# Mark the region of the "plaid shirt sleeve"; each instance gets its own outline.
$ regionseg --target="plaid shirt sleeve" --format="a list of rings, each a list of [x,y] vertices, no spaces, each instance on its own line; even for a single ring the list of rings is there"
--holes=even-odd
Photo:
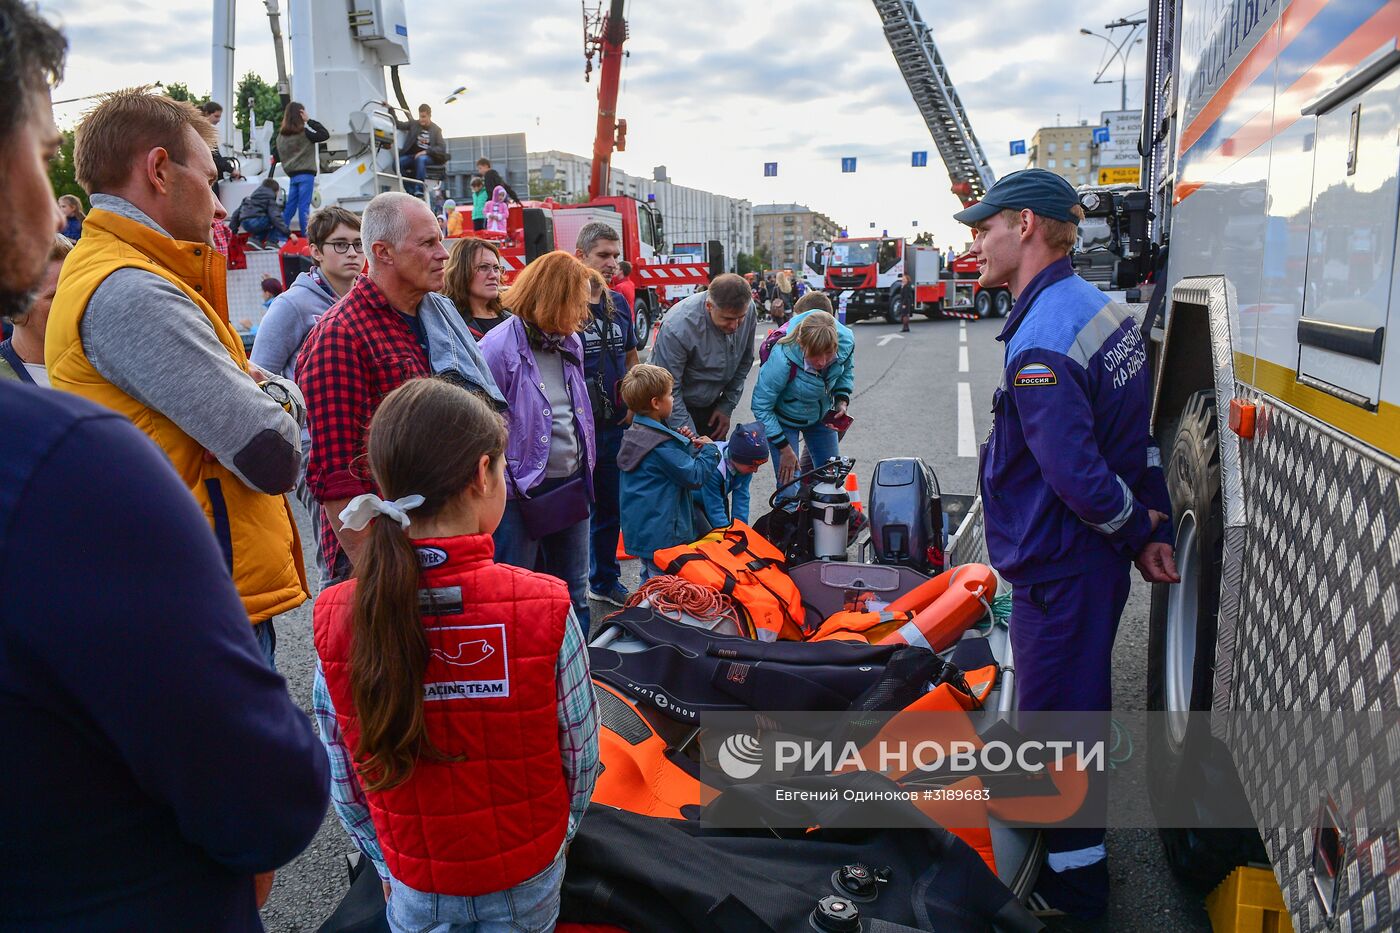
[[[599,716],[591,680],[587,650],[577,618],[570,607],[559,654],[556,672],[556,684],[560,750],[571,799],[567,838],[571,841],[589,803],[599,770]]]
[[[307,466],[307,486],[315,498],[323,503],[374,491],[372,482],[351,468],[363,452],[364,436],[371,413],[369,379],[348,322],[338,316],[323,320],[313,331],[298,360],[297,373],[305,400],[312,447]]]
[[[319,659],[314,672],[312,698],[313,714],[317,724],[321,740],[328,754],[331,776],[331,799],[343,828],[357,846],[372,862],[382,880],[387,881],[389,877],[371,818],[366,799],[355,770],[350,752],[343,739]]]

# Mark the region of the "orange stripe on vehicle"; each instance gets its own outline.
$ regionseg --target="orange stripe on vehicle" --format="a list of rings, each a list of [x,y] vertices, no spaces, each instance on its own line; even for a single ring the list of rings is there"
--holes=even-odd
[[[1395,40],[1400,29],[1400,4],[1388,3],[1335,47],[1301,78],[1277,96],[1274,112],[1260,111],[1210,155],[1190,166],[1177,186],[1174,203],[1180,203],[1235,160],[1247,155],[1288,129],[1302,117],[1301,109],[1329,86],[1358,65],[1384,42]]]

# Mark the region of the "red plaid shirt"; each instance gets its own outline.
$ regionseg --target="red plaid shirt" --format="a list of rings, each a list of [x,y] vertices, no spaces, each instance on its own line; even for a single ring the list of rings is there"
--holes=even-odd
[[[230,258],[230,250],[231,234],[225,222],[215,219],[211,227],[213,244],[216,250],[224,256],[226,260]]]
[[[432,375],[428,360],[408,325],[368,275],[361,275],[348,293],[322,316],[309,334],[299,355],[296,372],[306,403],[311,443],[306,475],[307,486],[317,501],[324,503],[376,491],[365,457],[365,436],[371,418],[386,395],[408,380]],[[326,512],[322,514],[320,533],[322,550],[327,566],[334,568],[340,549]]]

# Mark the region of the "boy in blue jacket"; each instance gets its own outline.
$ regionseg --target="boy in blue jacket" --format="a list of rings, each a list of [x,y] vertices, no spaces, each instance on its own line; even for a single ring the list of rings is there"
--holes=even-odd
[[[691,494],[701,489],[708,475],[717,471],[720,452],[709,437],[696,437],[687,427],[678,432],[666,426],[672,407],[672,377],[665,368],[643,363],[630,370],[620,383],[623,401],[634,414],[632,425],[623,435],[618,456],[622,532],[629,551],[642,562],[642,581],[659,573],[651,558],[656,551],[692,542],[699,537]]]
[[[695,503],[712,529],[724,527],[737,520],[748,523],[750,507],[750,487],[752,476],[769,458],[769,447],[764,426],[760,421],[736,426],[728,442],[716,443],[720,457],[719,465],[705,477],[703,488],[693,495]]]

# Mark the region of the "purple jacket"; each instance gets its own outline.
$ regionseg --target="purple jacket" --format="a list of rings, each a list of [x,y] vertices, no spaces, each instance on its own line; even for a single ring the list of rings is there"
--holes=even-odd
[[[542,480],[548,459],[552,420],[542,382],[520,317],[513,318],[493,328],[481,341],[480,348],[493,377],[509,406],[505,415],[508,429],[506,452],[507,465],[520,489],[528,492]],[[572,335],[563,343],[565,380],[573,404],[575,431],[580,438],[588,487],[592,490],[592,468],[596,461],[593,417],[582,364],[583,345],[580,336]],[[507,480],[507,496],[515,499],[515,487]]]

